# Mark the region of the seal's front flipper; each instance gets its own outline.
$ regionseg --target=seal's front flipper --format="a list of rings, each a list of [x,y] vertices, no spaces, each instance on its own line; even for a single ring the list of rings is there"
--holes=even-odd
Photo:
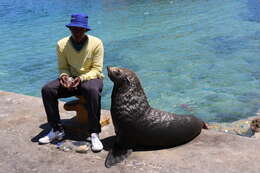
[[[125,159],[132,153],[132,149],[125,149],[119,148],[115,146],[109,151],[109,152],[106,159],[105,164],[106,167],[109,168],[112,166],[116,165],[116,164],[121,162]]]

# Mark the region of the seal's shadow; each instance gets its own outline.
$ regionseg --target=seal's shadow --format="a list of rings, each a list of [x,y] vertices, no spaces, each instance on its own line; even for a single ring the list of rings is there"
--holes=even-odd
[[[114,146],[115,136],[110,136],[101,140],[102,144],[103,144],[104,150],[109,151],[111,148],[112,150],[113,144]]]
[[[172,148],[177,146],[162,146],[164,147],[160,146],[138,146],[134,148],[133,151],[153,151],[167,149]]]
[[[172,148],[177,146],[177,145],[175,146],[162,146],[164,147],[160,146],[135,146],[133,149],[134,152],[149,151],[153,151],[167,149]],[[111,150],[114,144],[115,140],[115,136],[111,136],[106,138],[105,138],[101,140],[103,144],[104,148],[104,150],[108,151]]]

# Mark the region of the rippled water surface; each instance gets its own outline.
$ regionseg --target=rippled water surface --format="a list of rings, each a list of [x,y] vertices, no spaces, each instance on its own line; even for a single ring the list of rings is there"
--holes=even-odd
[[[110,65],[130,68],[137,73],[152,106],[167,111],[179,113],[192,113],[207,121],[218,121],[223,122],[235,120],[254,115],[260,106],[260,0],[254,0],[76,0],[0,0],[0,19],[1,23],[0,30],[1,39],[0,54],[0,90],[16,92],[40,97],[40,87],[48,81],[57,77],[55,47],[57,40],[70,34],[64,25],[69,22],[70,14],[76,12],[83,12],[89,14],[90,26],[94,29],[89,34],[96,35],[104,41],[105,47],[105,66]],[[106,76],[101,106],[105,109],[109,109],[112,84]]]

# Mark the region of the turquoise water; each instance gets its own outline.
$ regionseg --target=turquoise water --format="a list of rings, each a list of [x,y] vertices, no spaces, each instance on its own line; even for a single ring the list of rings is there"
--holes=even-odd
[[[69,22],[70,14],[76,12],[84,12],[90,16],[90,25],[93,29],[90,34],[98,36],[105,42],[105,66],[110,65],[130,68],[138,74],[151,105],[156,108],[178,113],[192,113],[207,121],[213,121],[226,122],[236,120],[255,115],[260,105],[260,1],[256,0],[47,0],[0,0],[0,34],[2,39],[0,49],[0,90],[21,93],[40,97],[40,88],[49,80],[57,78],[55,47],[57,40],[68,35],[68,30],[63,26]],[[106,76],[102,100],[102,108],[110,109],[110,97],[112,89],[112,83]]]

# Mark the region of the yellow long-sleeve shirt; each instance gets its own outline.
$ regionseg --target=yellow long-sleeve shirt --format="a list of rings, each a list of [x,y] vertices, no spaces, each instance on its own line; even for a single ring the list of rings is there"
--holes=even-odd
[[[102,41],[98,38],[90,35],[86,35],[88,36],[88,41],[80,51],[75,50],[75,49],[72,44],[69,36],[62,39],[57,42],[57,51],[58,65],[60,76],[66,74],[70,76],[79,76],[81,80],[82,81],[89,80],[97,78],[103,78],[104,76],[102,73],[103,66],[104,50]]]

